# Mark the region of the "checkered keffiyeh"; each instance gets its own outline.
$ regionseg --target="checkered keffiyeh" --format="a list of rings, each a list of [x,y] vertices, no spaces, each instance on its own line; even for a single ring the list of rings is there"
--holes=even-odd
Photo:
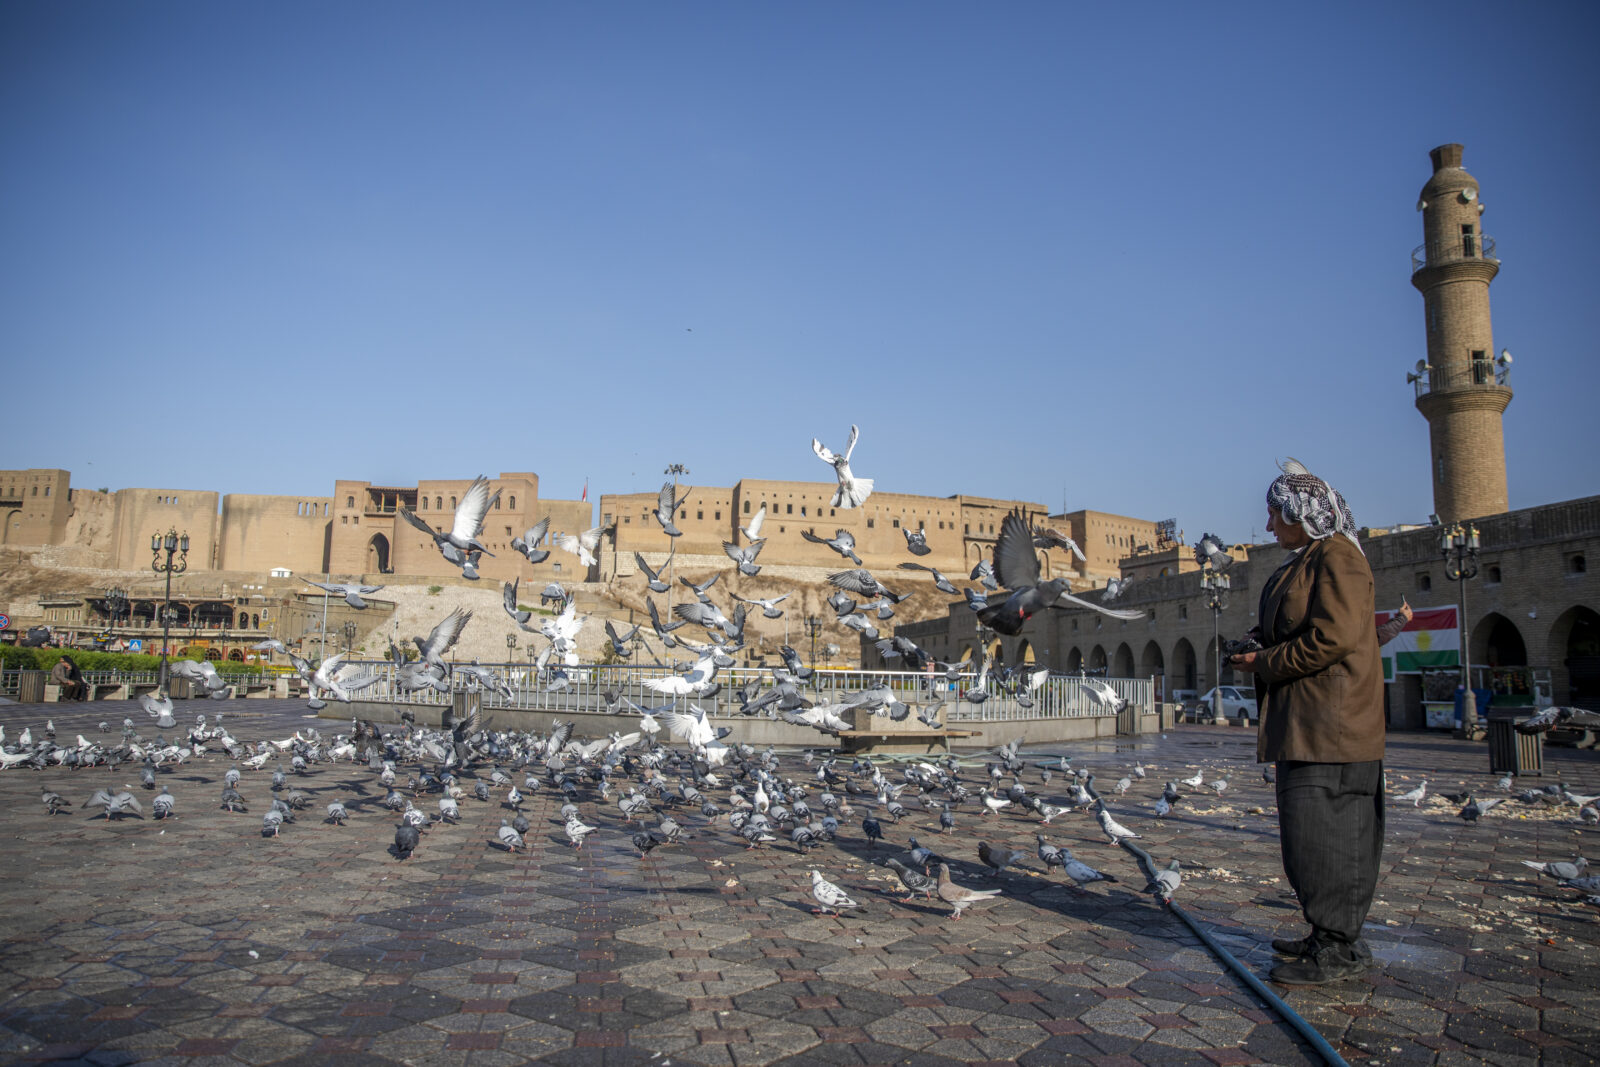
[[[1321,540],[1339,532],[1360,548],[1356,525],[1348,505],[1340,493],[1291,457],[1279,465],[1283,473],[1270,484],[1266,496],[1268,506],[1277,509],[1287,521],[1299,524],[1313,540]]]

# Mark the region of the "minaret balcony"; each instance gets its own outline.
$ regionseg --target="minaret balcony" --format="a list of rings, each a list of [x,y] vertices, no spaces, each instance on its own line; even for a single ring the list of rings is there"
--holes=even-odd
[[[1412,270],[1414,274],[1430,267],[1439,267],[1448,264],[1477,260],[1486,261],[1498,266],[1499,261],[1496,255],[1496,243],[1493,237],[1477,233],[1461,235],[1453,239],[1437,242],[1427,242],[1416,247],[1411,254]]]
[[[1510,363],[1485,359],[1444,367],[1431,368],[1414,377],[1415,396],[1418,400],[1428,395],[1486,389],[1510,389]]]

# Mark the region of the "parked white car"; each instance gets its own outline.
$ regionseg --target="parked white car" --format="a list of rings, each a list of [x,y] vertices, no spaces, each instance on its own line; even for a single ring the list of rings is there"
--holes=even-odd
[[[1220,690],[1223,713],[1226,718],[1256,723],[1259,715],[1253,690],[1230,685],[1225,685],[1209,690],[1188,706],[1193,717],[1204,719],[1215,714],[1215,696]]]

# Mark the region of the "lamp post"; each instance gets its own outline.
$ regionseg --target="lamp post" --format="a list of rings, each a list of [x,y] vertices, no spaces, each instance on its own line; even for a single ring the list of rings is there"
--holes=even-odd
[[[353,644],[357,631],[357,626],[353,620],[347,620],[343,625],[342,629],[345,639],[345,650],[347,655],[353,650]]]
[[[1462,527],[1459,523],[1442,530],[1440,546],[1447,578],[1458,583],[1458,609],[1460,613],[1460,629],[1463,699],[1462,724],[1453,736],[1476,741],[1481,736],[1475,698],[1470,675],[1470,633],[1467,615],[1466,581],[1476,576],[1479,570],[1477,559],[1480,546],[1479,532],[1475,526]]]
[[[814,667],[817,657],[817,639],[822,631],[823,623],[821,619],[813,615],[808,615],[804,621],[804,631],[810,640],[810,664]]]
[[[1218,724],[1225,722],[1225,717],[1221,691],[1220,613],[1227,607],[1232,582],[1227,574],[1208,568],[1201,574],[1201,586],[1205,601],[1213,615],[1214,682],[1213,689],[1213,723]]]
[[[153,555],[152,570],[159,574],[165,574],[165,595],[162,616],[163,637],[162,654],[159,679],[159,692],[166,696],[168,685],[168,650],[170,627],[173,617],[171,605],[171,583],[173,574],[186,572],[187,566],[186,558],[190,543],[189,535],[185,531],[181,536],[172,528],[165,534],[153,534],[151,544]],[[180,557],[174,562],[175,554]]]
[[[107,644],[109,645],[112,631],[116,628],[119,618],[128,611],[130,602],[125,591],[119,587],[113,587],[106,590],[104,595],[109,619],[108,625]]]
[[[508,669],[513,660],[514,655],[518,642],[516,634],[508,631],[505,638],[505,643],[508,651],[507,656]]]
[[[666,618],[670,624],[672,617],[672,600],[674,580],[674,566],[675,550],[668,553],[667,567]],[[678,477],[690,475],[689,469],[681,463],[672,463],[664,470],[664,474],[671,475],[673,482],[672,507],[676,508],[678,499],[677,495]],[[672,541],[669,537],[669,548]]]

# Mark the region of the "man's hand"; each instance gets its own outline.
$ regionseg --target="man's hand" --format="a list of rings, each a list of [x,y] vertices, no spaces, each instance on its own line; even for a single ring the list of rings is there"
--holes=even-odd
[[[1252,673],[1258,673],[1261,668],[1258,662],[1259,652],[1248,652],[1229,657],[1229,664],[1236,669]]]

